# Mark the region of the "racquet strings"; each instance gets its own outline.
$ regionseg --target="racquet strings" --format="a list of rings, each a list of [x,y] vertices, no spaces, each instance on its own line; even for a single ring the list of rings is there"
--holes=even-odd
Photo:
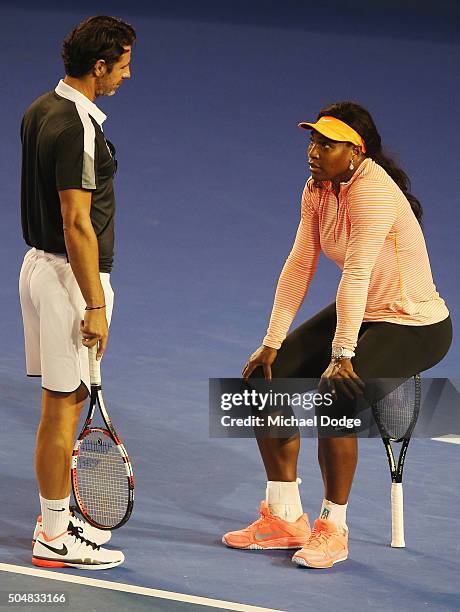
[[[129,500],[129,491],[127,475],[125,464],[116,444],[111,438],[98,431],[90,431],[82,441],[79,449],[77,465],[77,484],[79,496],[88,516],[100,525],[108,527],[113,527],[119,524],[125,516]]]
[[[406,435],[411,429],[416,415],[416,396],[415,379],[411,377],[375,404],[373,408],[375,417],[378,421],[382,430],[385,432],[388,437],[394,440],[399,440],[406,437]]]

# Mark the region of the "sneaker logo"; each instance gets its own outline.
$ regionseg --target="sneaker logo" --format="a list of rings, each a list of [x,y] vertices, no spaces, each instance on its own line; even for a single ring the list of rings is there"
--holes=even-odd
[[[59,509],[53,509],[47,508],[48,510],[57,512],[61,512],[65,510],[65,508]]]
[[[58,549],[50,546],[39,540],[38,541],[39,543],[51,551],[57,554],[64,556],[68,554],[68,550],[65,544],[64,543],[61,549]]]
[[[259,541],[264,539],[271,538],[269,537],[280,535],[279,533],[275,532],[265,533],[265,534],[258,531],[256,531],[255,534],[255,539]]]
[[[321,519],[328,519],[328,518],[330,514],[330,510],[326,507],[324,507],[320,516]]]

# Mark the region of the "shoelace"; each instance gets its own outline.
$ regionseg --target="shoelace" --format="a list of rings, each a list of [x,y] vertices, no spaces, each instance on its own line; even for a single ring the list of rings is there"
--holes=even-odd
[[[80,524],[82,526],[86,525],[85,524],[84,521],[72,515],[69,521],[72,525],[76,527]]]
[[[85,523],[82,519],[75,515],[78,511],[78,507],[70,505],[69,509],[71,514],[70,525],[80,532],[78,533],[83,533],[84,530],[82,526],[86,524]],[[81,527],[77,524],[80,523]]]
[[[69,522],[68,530],[73,529],[77,530],[80,534],[84,531],[83,525],[84,527],[84,522],[74,516],[72,516]],[[79,522],[83,526],[78,525]]]
[[[72,527],[73,528],[69,529],[69,533],[86,545],[92,547],[94,551],[95,550],[100,550],[100,546],[81,536],[80,534],[83,530],[79,527],[72,526]]]
[[[309,539],[306,546],[311,545],[309,544],[316,543],[320,544],[323,543],[327,543],[328,540],[331,534],[327,531],[323,529],[318,530],[314,528],[312,531]]]
[[[76,505],[70,505],[69,508],[70,512],[72,516],[72,517],[77,518],[76,514],[78,513],[79,515],[79,511]]]
[[[260,517],[249,526],[250,527],[256,526],[260,524],[264,521],[267,520],[271,521],[276,518],[275,516],[270,513],[268,506],[264,507],[260,506],[259,510],[260,514]]]

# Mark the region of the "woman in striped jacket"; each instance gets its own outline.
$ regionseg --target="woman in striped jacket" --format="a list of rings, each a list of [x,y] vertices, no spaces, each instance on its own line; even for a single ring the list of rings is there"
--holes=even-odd
[[[357,103],[341,102],[322,109],[315,123],[302,123],[298,126],[310,131],[308,158],[311,175],[303,191],[300,222],[294,244],[279,278],[268,330],[262,344],[250,357],[243,370],[243,377],[288,378],[321,378],[321,388],[329,390],[337,399],[338,406],[363,393],[364,381],[375,378],[408,378],[435,365],[445,356],[451,343],[452,329],[449,311],[434,284],[425,242],[420,224],[422,213],[420,203],[409,191],[409,178],[383,151],[380,137],[370,113]],[[301,504],[296,471],[300,440],[298,431],[286,438],[261,437],[257,439],[267,475],[266,500],[260,504],[261,517],[247,528],[225,534],[222,542],[233,548],[301,548],[293,557],[293,562],[310,567],[328,567],[348,557],[347,503],[357,462],[357,436],[318,438],[318,458],[324,485],[324,499],[312,532]],[[288,330],[306,295],[321,251],[343,270],[335,301],[288,335]]]

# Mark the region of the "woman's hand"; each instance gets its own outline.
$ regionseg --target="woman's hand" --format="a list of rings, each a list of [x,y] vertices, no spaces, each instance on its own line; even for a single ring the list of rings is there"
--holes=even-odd
[[[364,383],[354,371],[352,366],[351,359],[344,358],[339,360],[332,360],[322,376],[318,390],[322,393],[329,391],[332,395],[337,396],[338,391],[342,392],[351,399],[355,398],[363,394],[364,387]]]
[[[243,378],[247,379],[258,366],[263,366],[264,378],[271,381],[272,377],[271,366],[275,360],[277,355],[277,349],[276,349],[262,345],[250,356],[244,367],[242,374]]]

